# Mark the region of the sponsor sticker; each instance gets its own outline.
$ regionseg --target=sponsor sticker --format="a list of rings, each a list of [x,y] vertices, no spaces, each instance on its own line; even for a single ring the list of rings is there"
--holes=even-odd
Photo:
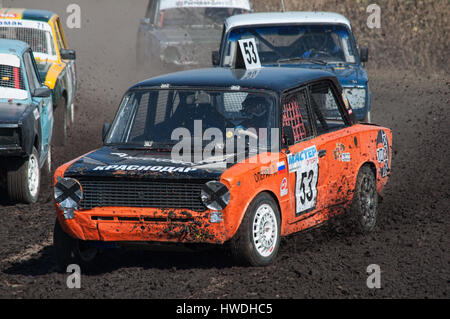
[[[255,182],[260,182],[277,173],[277,170],[274,164],[270,166],[262,167],[258,173],[257,171],[254,175]]]
[[[350,162],[351,160],[351,156],[349,152],[343,152],[346,150],[345,145],[341,143],[337,143],[336,146],[336,147],[333,151],[333,158],[336,160],[343,162]]]
[[[151,166],[131,165],[101,165],[103,166],[98,166],[93,169],[95,171],[145,171],[164,172],[168,172],[172,173],[177,172],[186,173],[197,170],[197,168],[187,167],[160,166]]]
[[[342,153],[340,159],[343,162],[349,162],[351,161],[351,157],[350,153]]]
[[[381,177],[385,177],[387,176],[390,169],[390,165],[389,161],[390,157],[389,150],[389,144],[387,136],[383,130],[378,131],[377,140],[377,152],[376,150],[378,163],[380,164],[380,171]]]
[[[282,181],[281,185],[280,186],[280,196],[282,197],[287,195],[288,193],[288,185],[287,178],[284,178]]]
[[[298,153],[290,154],[288,158],[289,172],[295,172],[296,178],[295,196],[296,198],[296,216],[313,210],[316,206],[318,190],[317,192],[317,186],[319,170],[319,160],[316,146],[312,146]]]
[[[289,154],[288,158],[289,172],[294,172],[296,171],[303,166],[304,166],[305,162],[313,162],[318,158],[316,146],[312,146],[312,147],[307,148],[302,151],[298,153],[293,154]]]

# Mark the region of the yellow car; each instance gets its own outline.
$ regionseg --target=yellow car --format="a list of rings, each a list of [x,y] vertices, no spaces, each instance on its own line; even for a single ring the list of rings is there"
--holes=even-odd
[[[67,44],[61,22],[58,16],[53,12],[41,10],[4,8],[0,8],[0,38],[19,40],[23,41],[29,44],[33,51],[37,63],[41,81],[52,90],[52,99],[55,112],[55,124],[56,132],[55,137],[57,144],[65,144],[67,133],[67,129],[74,119],[74,105],[75,95],[77,88],[77,80],[75,60],[76,55],[74,50],[69,50]]]

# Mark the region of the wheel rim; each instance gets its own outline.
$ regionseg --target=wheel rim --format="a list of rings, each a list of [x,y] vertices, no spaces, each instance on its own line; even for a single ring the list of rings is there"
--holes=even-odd
[[[257,251],[261,256],[266,257],[270,256],[274,251],[278,238],[278,228],[276,216],[274,211],[272,207],[267,204],[262,204],[257,210],[253,222],[253,233],[252,231],[254,245]]]
[[[363,226],[364,225],[370,226],[374,224],[376,217],[376,190],[374,184],[371,179],[367,176],[365,176],[362,181],[360,191],[360,197],[362,217]]]
[[[36,196],[38,191],[39,185],[39,167],[37,159],[33,153],[29,158],[28,163],[28,189],[31,195],[34,197]]]

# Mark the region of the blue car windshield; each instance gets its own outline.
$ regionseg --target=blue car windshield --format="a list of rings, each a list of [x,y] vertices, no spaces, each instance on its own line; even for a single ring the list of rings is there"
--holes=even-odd
[[[222,61],[224,66],[232,66],[236,52],[236,45],[238,40],[250,38],[254,38],[256,41],[261,62],[264,65],[271,65],[276,64],[280,61],[292,59],[292,62],[299,63],[303,63],[315,60],[320,60],[327,63],[356,63],[355,45],[346,26],[340,25],[311,24],[309,25],[260,26],[236,28],[231,31],[228,36]]]

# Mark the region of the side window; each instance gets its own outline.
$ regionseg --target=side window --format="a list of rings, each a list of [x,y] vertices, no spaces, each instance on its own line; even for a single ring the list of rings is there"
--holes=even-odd
[[[297,143],[306,138],[312,136],[311,124],[309,120],[307,108],[307,97],[306,90],[304,89],[296,93],[285,98],[283,105],[282,118],[282,126],[291,126],[293,130],[294,136],[294,142]]]
[[[338,130],[346,126],[346,122],[342,116],[338,103],[330,83],[329,80],[311,85],[310,89],[311,95],[311,102],[312,116],[317,127],[317,132],[319,135],[330,131]]]
[[[150,0],[147,9],[146,14],[146,18],[149,18],[151,24],[155,24],[155,19],[157,3],[157,0]]]
[[[27,52],[25,52],[23,57],[29,85],[30,89],[31,93],[32,92],[37,88],[41,87],[41,85],[36,73],[32,59],[30,54],[27,50]]]
[[[59,48],[59,50],[63,49],[67,49],[66,48],[65,44],[61,35],[59,19],[57,21],[56,19],[55,28],[56,38],[57,44]]]

